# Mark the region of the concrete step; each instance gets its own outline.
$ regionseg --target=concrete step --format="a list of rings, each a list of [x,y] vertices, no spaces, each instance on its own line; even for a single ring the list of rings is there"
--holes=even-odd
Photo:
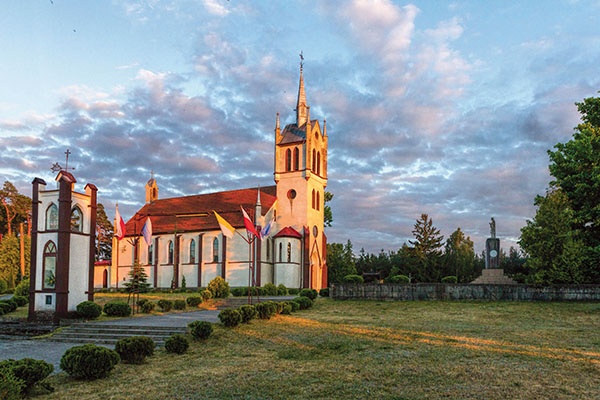
[[[158,347],[164,346],[164,341],[172,335],[177,333],[184,334],[187,332],[187,328],[183,327],[132,326],[93,324],[78,323],[67,327],[62,328],[61,331],[56,333],[49,338],[49,340],[59,342],[79,343],[114,344],[119,340],[127,337],[136,336],[143,336],[150,337]]]

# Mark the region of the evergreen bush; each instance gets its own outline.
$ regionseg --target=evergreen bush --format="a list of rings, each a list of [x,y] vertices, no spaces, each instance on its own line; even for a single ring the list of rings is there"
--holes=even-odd
[[[329,297],[329,288],[323,288],[319,290],[319,296],[324,297]]]
[[[116,351],[100,346],[93,344],[84,344],[86,345],[75,346],[67,350],[60,359],[60,368],[74,378],[90,380],[106,377],[109,373],[119,361],[120,357]]]
[[[6,315],[6,312],[4,308],[0,307],[0,316],[4,315],[5,313]]]
[[[88,319],[95,319],[99,317],[102,313],[102,307],[92,301],[86,301],[79,303],[76,307],[77,313],[81,318]]]
[[[295,312],[300,310],[300,306],[298,302],[292,301],[288,301],[289,305],[290,304],[292,312]]]
[[[132,336],[118,340],[115,346],[115,350],[119,355],[122,361],[131,364],[141,364],[145,361],[146,357],[152,356],[154,352],[155,344],[151,338],[144,336]]]
[[[255,306],[253,305],[247,304],[239,307],[238,310],[240,313],[242,317],[242,322],[245,323],[249,323],[252,319],[256,318],[258,314]]]
[[[188,306],[192,307],[196,307],[200,304],[202,303],[202,297],[198,296],[191,296],[186,298],[186,302]]]
[[[223,310],[219,313],[218,317],[222,324],[227,327],[235,327],[239,325],[242,321],[242,315],[238,310],[229,308]]]
[[[149,302],[149,299],[141,298],[143,299],[139,299],[136,304],[137,304],[138,307],[142,307],[145,303]]]
[[[18,380],[22,381],[21,394],[27,394],[32,390],[34,386],[42,381],[52,373],[54,369],[53,365],[45,361],[28,358],[17,360],[8,359],[0,362],[0,371],[9,371]]]
[[[30,283],[28,278],[24,279],[16,286],[14,291],[14,295],[21,296],[23,296],[29,298],[29,295]]]
[[[280,305],[279,312],[280,314],[285,315],[290,315],[292,312],[292,307],[290,303],[288,302],[280,302],[279,305]]]
[[[127,303],[120,301],[111,301],[104,305],[103,311],[107,316],[118,317],[126,317],[130,315],[132,311],[131,307]]]
[[[364,279],[362,276],[354,274],[350,274],[343,277],[343,282],[348,283],[360,283],[360,284],[364,283]]]
[[[300,291],[299,296],[307,297],[312,300],[314,300],[317,298],[318,294],[318,292],[314,289],[305,288]]]
[[[6,293],[8,289],[8,282],[6,280],[2,279],[0,279],[0,294]]]
[[[204,302],[209,300],[213,298],[213,295],[211,291],[207,289],[205,289],[200,293],[201,297]]]
[[[10,299],[4,300],[0,300],[0,307],[2,307],[5,309],[5,313],[8,313],[16,311],[18,307],[16,300],[15,302],[12,298]]]
[[[455,276],[446,276],[441,279],[441,283],[456,284],[457,282],[457,277]]]
[[[217,276],[209,282],[207,289],[212,293],[212,298],[225,298],[229,297],[230,292],[229,285],[222,277]]]
[[[143,302],[140,308],[142,313],[151,313],[155,308],[156,304],[154,302],[148,301],[144,301],[146,302]]]
[[[159,299],[157,303],[163,312],[169,312],[173,307],[173,303],[171,300],[163,299]]]
[[[173,308],[176,310],[185,310],[186,306],[186,301],[181,299],[177,299],[173,301]]]
[[[310,308],[313,304],[313,300],[312,300],[308,297],[304,296],[300,296],[293,299],[291,300],[299,304],[300,310],[304,310]]]
[[[13,295],[12,299],[16,302],[18,307],[21,307],[26,305],[27,303],[28,305],[28,298],[24,296],[17,295]]]
[[[406,284],[410,283],[410,279],[408,276],[404,275],[397,275],[390,277],[389,280],[390,283],[399,284]]]
[[[189,343],[185,335],[181,334],[174,334],[165,340],[165,350],[169,353],[182,354],[186,352],[189,347]]]
[[[277,287],[277,295],[281,296],[285,296],[288,295],[288,291],[287,287],[283,284],[279,284]]]
[[[266,283],[266,284],[262,286],[262,291],[264,295],[269,296],[276,296],[278,291],[276,286],[272,283]]]
[[[213,326],[210,322],[204,321],[194,321],[188,324],[191,334],[194,339],[199,340],[206,340],[212,334],[213,330]]]
[[[0,399],[7,400],[18,400],[22,399],[22,393],[25,387],[25,384],[23,380],[16,377],[11,368],[7,365],[0,363]]]
[[[288,294],[291,295],[298,295],[300,291],[300,289],[296,288],[288,288]]]
[[[274,316],[277,312],[277,306],[274,302],[270,301],[265,302],[259,303],[255,305],[256,310],[260,319],[269,319]]]

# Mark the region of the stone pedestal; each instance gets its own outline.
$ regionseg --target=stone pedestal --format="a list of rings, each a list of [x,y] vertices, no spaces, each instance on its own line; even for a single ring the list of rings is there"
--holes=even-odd
[[[472,284],[508,284],[513,285],[518,283],[505,275],[503,269],[496,268],[494,269],[485,269],[482,271],[482,275],[472,282]]]
[[[486,266],[485,264],[486,269],[495,269],[499,268],[500,246],[500,238],[488,238],[486,241]]]

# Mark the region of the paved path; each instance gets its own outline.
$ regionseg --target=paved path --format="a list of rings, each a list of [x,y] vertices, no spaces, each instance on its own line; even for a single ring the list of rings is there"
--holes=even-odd
[[[11,340],[13,339],[0,338],[0,360],[30,358],[39,359],[53,364],[56,372],[60,371],[59,365],[60,359],[66,350],[81,343],[67,343],[53,342],[43,339],[23,339]],[[124,318],[110,321],[92,322],[88,324],[104,324],[130,326],[134,325],[141,326],[156,326],[179,327],[186,327],[188,323],[197,320],[203,320],[211,322],[218,322],[218,315],[219,311],[213,310],[204,310],[200,311],[167,314],[159,316],[148,316],[129,318]],[[114,348],[114,346],[108,345],[105,347]]]

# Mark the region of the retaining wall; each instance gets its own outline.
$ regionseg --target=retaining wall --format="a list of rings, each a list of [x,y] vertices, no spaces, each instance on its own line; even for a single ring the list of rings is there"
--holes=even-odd
[[[335,300],[382,300],[386,301],[435,300],[489,300],[493,301],[500,300],[525,301],[600,301],[600,285],[573,285],[551,286],[542,287],[523,285],[465,284],[364,284],[346,283],[331,286],[329,295]]]

